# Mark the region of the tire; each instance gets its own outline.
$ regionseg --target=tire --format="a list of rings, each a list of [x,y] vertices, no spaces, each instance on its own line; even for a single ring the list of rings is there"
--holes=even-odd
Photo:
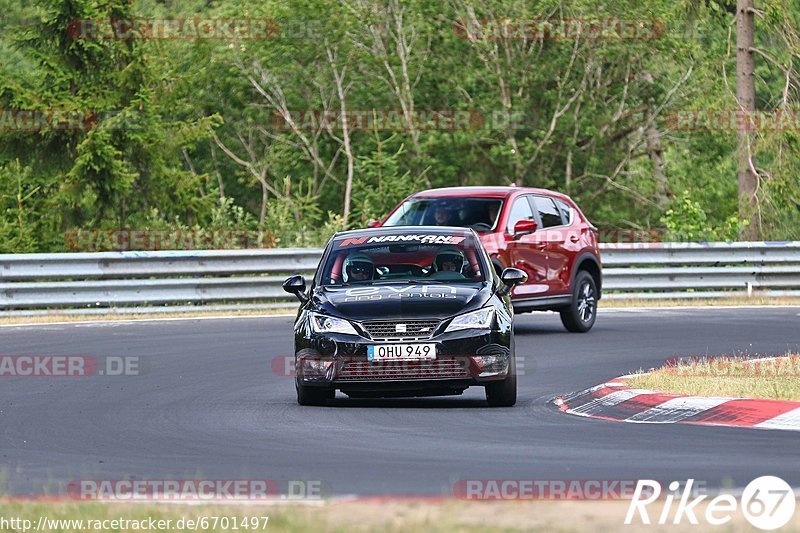
[[[298,405],[309,406],[322,406],[326,404],[328,399],[333,399],[335,395],[335,391],[322,388],[303,386],[296,382],[297,399]]]
[[[595,282],[591,275],[585,271],[579,271],[574,280],[572,300],[570,307],[560,313],[561,320],[566,329],[571,332],[580,333],[588,332],[593,326],[596,319],[597,311],[597,291]]]
[[[490,407],[510,407],[515,405],[517,398],[517,381],[515,351],[515,344],[512,336],[509,370],[509,375],[502,381],[492,383],[485,385],[485,390],[487,401]]]

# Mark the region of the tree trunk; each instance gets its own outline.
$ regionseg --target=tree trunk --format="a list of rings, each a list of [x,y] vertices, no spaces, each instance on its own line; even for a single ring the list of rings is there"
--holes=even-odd
[[[259,217],[258,230],[263,232],[268,203],[268,191],[267,187],[266,180],[260,182],[261,188],[261,204],[260,208]]]
[[[669,190],[667,182],[667,178],[664,171],[664,159],[660,133],[658,129],[654,117],[649,122],[645,133],[646,139],[646,149],[650,160],[652,164],[652,174],[655,182],[656,194],[655,199],[656,203],[660,208],[665,209],[669,202]]]
[[[338,69],[336,59],[336,53],[328,47],[327,52],[328,57],[333,73],[340,105],[340,109],[342,120],[342,131],[343,147],[347,162],[347,173],[345,185],[343,216],[345,227],[347,227],[351,209],[351,201],[354,171],[354,156],[351,144],[350,131],[347,113],[346,94],[345,87],[344,74],[346,67],[340,72]]]
[[[754,144],[754,135],[749,126],[752,115],[755,111],[755,84],[754,24],[753,0],[737,0],[737,46],[736,69],[736,93],[739,109],[745,117],[738,131],[738,177],[739,215],[740,219],[749,221],[749,225],[744,229],[742,237],[747,240],[756,240],[760,238],[761,230],[759,222],[757,201],[758,177],[755,172],[755,163],[753,158]]]

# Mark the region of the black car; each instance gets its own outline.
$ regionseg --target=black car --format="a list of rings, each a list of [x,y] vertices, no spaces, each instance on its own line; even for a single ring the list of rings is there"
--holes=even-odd
[[[337,389],[351,397],[401,397],[460,394],[471,385],[485,386],[489,406],[512,406],[516,401],[516,376],[510,288],[526,281],[527,275],[519,269],[507,268],[498,277],[477,235],[469,228],[415,226],[368,229],[337,233],[328,243],[309,289],[302,275],[291,276],[283,283],[284,290],[297,296],[302,303],[295,322],[296,396],[300,405],[320,405],[333,398]]]

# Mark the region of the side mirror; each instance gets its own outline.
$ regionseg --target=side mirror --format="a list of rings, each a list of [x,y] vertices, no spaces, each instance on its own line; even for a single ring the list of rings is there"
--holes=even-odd
[[[283,289],[288,293],[293,294],[304,304],[307,300],[305,293],[306,289],[306,283],[304,277],[301,275],[294,275],[285,280],[282,285]]]
[[[367,223],[367,227],[370,228],[380,227],[380,221],[378,220],[371,220]]]
[[[523,270],[515,268],[505,268],[501,275],[501,280],[505,286],[499,290],[501,295],[505,295],[509,293],[514,286],[520,284],[527,282],[528,276]]]
[[[514,229],[513,237],[517,238],[521,236],[533,233],[537,230],[538,224],[533,220],[520,220],[515,224]]]

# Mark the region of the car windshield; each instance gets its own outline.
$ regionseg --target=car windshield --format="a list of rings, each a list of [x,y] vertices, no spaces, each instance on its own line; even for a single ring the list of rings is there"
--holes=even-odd
[[[399,206],[382,225],[387,226],[424,225],[469,227],[477,231],[489,231],[494,228],[502,206],[502,200],[493,198],[419,198],[407,200]]]
[[[322,268],[321,285],[377,284],[394,282],[435,283],[477,283],[485,281],[486,263],[482,249],[473,235],[418,234],[405,232],[401,234],[378,234],[366,237],[354,237],[337,238],[332,245],[332,250]]]

